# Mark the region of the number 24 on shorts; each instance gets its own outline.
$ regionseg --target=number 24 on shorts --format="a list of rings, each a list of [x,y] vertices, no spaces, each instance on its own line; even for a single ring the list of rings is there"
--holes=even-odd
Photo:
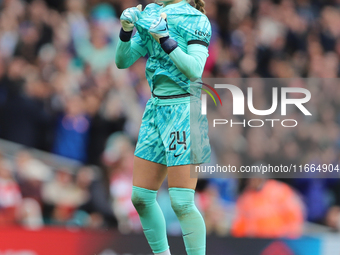
[[[172,139],[171,144],[170,142],[169,150],[171,151],[175,151],[177,149],[177,145],[184,145],[184,150],[188,149],[187,148],[186,139],[186,135],[185,131],[182,132],[183,140],[182,142],[180,138],[180,133],[181,132],[178,131],[170,133],[170,139]]]

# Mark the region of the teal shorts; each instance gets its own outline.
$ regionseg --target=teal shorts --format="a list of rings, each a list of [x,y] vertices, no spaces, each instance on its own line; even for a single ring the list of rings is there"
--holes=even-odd
[[[135,152],[135,156],[150,161],[168,166],[175,166],[208,163],[210,159],[211,150],[208,135],[208,122],[206,116],[201,115],[200,100],[192,100],[193,97],[189,96],[188,97],[167,99],[160,99],[157,97],[152,97],[147,103],[143,117]]]

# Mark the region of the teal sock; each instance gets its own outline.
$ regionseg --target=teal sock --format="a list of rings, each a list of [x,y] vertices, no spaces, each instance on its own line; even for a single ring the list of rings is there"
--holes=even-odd
[[[195,191],[191,189],[177,188],[169,188],[169,191],[171,202],[172,207],[179,220],[181,226],[184,242],[186,249],[188,255],[205,255],[206,243],[206,230],[204,221],[202,216],[198,210],[194,203],[194,195]]]
[[[144,233],[149,244],[152,250],[155,254],[164,252],[169,249],[167,237],[166,232],[166,226],[164,216],[156,200],[157,191],[150,190],[134,186],[133,187],[132,198],[132,202],[138,213],[141,221]]]

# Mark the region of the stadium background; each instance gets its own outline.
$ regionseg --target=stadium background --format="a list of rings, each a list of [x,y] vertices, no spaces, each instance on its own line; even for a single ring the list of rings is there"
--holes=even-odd
[[[148,252],[138,217],[130,201],[133,153],[143,110],[151,94],[144,74],[145,59],[139,59],[129,70],[118,70],[114,63],[115,48],[120,27],[119,17],[122,10],[142,2],[144,6],[151,1],[119,0],[106,1],[64,0],[37,1],[1,0],[0,17],[0,166],[0,254],[51,254],[52,249],[57,254],[93,254],[108,249],[101,254]],[[292,1],[206,0],[206,9],[213,31],[204,77],[211,78],[267,77],[272,78],[310,77],[321,78],[335,78],[339,77],[340,37],[340,1],[302,0]],[[208,179],[199,181],[196,199],[207,225],[211,254],[312,254],[340,254],[337,240],[340,227],[340,183],[338,179],[309,179],[272,181],[264,183],[269,185],[258,199],[267,199],[271,192],[284,190],[282,197],[285,203],[256,206],[256,200],[237,209],[236,203],[246,192],[259,185],[260,180]],[[317,145],[327,149],[326,160],[334,164],[339,163],[340,137],[340,86],[325,86],[319,100],[312,101],[321,118],[313,128],[314,140],[307,144],[301,132],[298,138],[278,142],[281,159],[293,162],[298,152]],[[171,244],[181,244],[179,224],[170,206],[165,182],[158,198],[165,215]],[[265,158],[269,155],[258,149],[260,141],[255,139],[247,158],[228,151],[224,160],[247,165],[250,157]],[[235,224],[242,211],[255,206],[256,210],[247,223],[248,229]],[[252,137],[262,136],[241,133],[232,141],[234,146]],[[81,251],[77,248],[99,239],[103,242],[102,247],[96,246]],[[264,233],[262,226],[274,226],[277,231]],[[273,238],[302,237],[296,240],[273,241]],[[260,221],[260,215],[270,211],[267,222]],[[266,100],[260,96],[265,93],[263,86],[257,94],[259,101]],[[287,224],[292,225],[292,231],[284,230]],[[40,242],[42,238],[51,242],[44,245]],[[248,239],[232,239],[244,236]],[[63,242],[63,250],[58,250]]]

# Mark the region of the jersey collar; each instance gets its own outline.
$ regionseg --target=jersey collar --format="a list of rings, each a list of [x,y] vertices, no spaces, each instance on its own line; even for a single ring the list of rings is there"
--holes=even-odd
[[[170,4],[162,8],[162,10],[173,9],[171,8],[176,8],[183,5],[187,3],[187,1],[185,0],[181,0],[183,1],[174,4]]]

